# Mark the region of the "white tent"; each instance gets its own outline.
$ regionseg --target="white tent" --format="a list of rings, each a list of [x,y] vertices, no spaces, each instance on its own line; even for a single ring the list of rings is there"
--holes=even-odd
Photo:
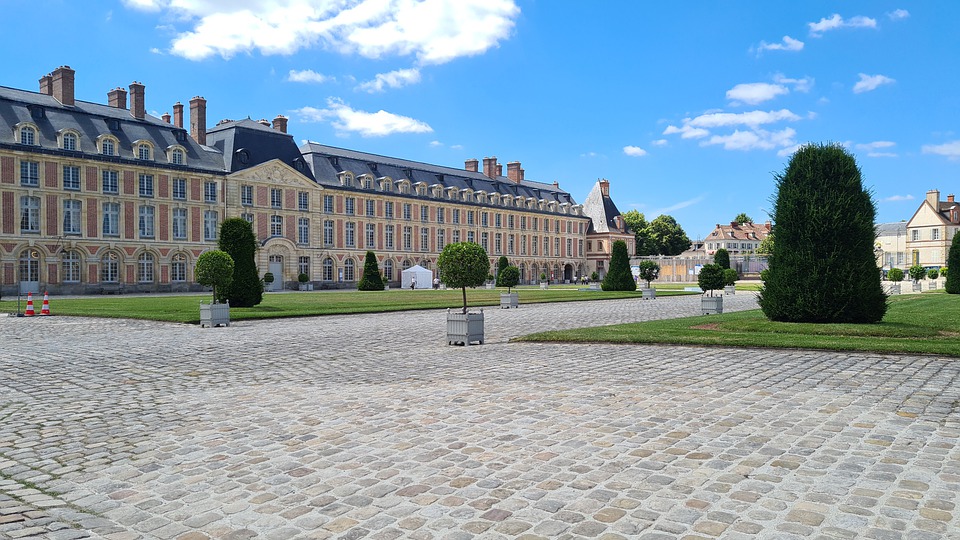
[[[432,288],[433,275],[432,271],[419,265],[416,265],[402,271],[401,280],[401,285],[403,289],[410,289],[414,278],[416,281],[415,289],[428,289]]]

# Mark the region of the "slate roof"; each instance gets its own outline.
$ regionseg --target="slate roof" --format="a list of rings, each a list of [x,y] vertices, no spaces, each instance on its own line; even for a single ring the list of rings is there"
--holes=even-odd
[[[624,221],[622,227],[618,227],[616,218],[622,215],[608,194],[604,195],[601,186],[601,181],[598,181],[588,195],[583,204],[584,211],[584,215],[591,218],[591,224],[588,233],[628,233],[628,227]]]
[[[134,160],[141,166],[146,163],[133,154],[133,141],[146,140],[154,144],[155,152],[153,162],[166,168],[197,169],[210,172],[224,172],[222,156],[212,149],[200,145],[190,137],[187,131],[167,123],[158,118],[148,115],[142,120],[133,117],[130,110],[77,100],[74,106],[65,106],[49,95],[4,87],[0,87],[0,144],[15,145],[14,126],[22,122],[31,122],[39,128],[36,151],[77,155],[78,151],[85,158],[113,161]],[[108,133],[119,139],[117,155],[112,157],[100,155],[95,142],[99,136]],[[80,134],[77,151],[65,151],[59,148],[58,133],[65,129],[73,129]],[[185,166],[177,166],[167,162],[164,153],[168,147],[178,144],[186,149]]]
[[[879,236],[895,236],[899,234],[901,236],[906,236],[907,226],[907,222],[903,221],[898,222],[876,224],[875,227],[876,234]]]
[[[310,179],[314,179],[312,171],[307,165],[291,135],[261,124],[248,118],[237,121],[225,121],[207,131],[207,143],[222,153],[224,168],[231,173],[258,165],[276,158],[292,167]]]

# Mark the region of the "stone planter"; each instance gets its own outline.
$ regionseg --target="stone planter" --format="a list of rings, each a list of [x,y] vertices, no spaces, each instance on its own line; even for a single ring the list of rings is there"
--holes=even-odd
[[[937,283],[935,280],[931,280],[933,281],[930,281],[928,286],[928,290],[936,290],[938,287]]]
[[[540,289],[544,290],[548,288],[548,282],[540,282]]]
[[[889,294],[893,295],[897,295],[901,294],[901,287],[900,283],[894,283],[890,285],[890,289]]]
[[[716,295],[718,296],[701,296],[702,315],[717,314],[721,314],[723,310],[723,296]]]
[[[485,286],[486,289],[493,289],[495,288],[495,284],[491,282],[492,283],[486,283]]]
[[[727,295],[734,295],[735,293],[735,286],[733,285],[729,285],[724,287],[724,294]]]
[[[501,309],[506,308],[518,308],[518,293],[514,292],[512,293],[500,293],[500,305]]]
[[[313,291],[314,289],[313,284],[311,283],[300,283],[299,286],[299,290],[302,291]]]
[[[650,300],[656,298],[656,289],[652,288],[642,288],[641,291],[643,300]]]
[[[599,282],[591,282],[589,285],[589,290],[593,291],[597,291],[601,290],[601,287]]]
[[[478,312],[469,312],[464,314],[460,311],[447,310],[447,340],[450,345],[455,344],[470,345],[474,342],[483,343],[484,339],[484,315],[482,309]]]
[[[913,292],[921,292],[922,290],[922,286],[920,282],[918,281],[914,281],[913,284]]]
[[[222,325],[229,326],[230,324],[229,303],[221,303],[205,304],[200,302],[200,318],[201,328],[206,327],[214,327]]]

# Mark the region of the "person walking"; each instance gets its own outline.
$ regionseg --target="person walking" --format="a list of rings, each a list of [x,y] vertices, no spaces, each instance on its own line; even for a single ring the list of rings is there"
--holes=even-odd
[[[410,286],[411,290],[414,290],[416,287],[417,282],[415,277],[412,277]]]

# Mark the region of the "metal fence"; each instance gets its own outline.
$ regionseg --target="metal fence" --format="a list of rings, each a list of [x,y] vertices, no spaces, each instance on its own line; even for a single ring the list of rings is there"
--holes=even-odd
[[[714,263],[712,256],[677,256],[673,257],[667,256],[651,256],[647,257],[631,257],[631,265],[636,266],[641,260],[650,260],[660,265],[660,275],[658,280],[664,282],[696,282],[700,268],[704,265]],[[768,266],[766,257],[753,255],[731,255],[730,260],[731,267],[737,270],[741,277],[754,277],[759,278],[759,273]]]

